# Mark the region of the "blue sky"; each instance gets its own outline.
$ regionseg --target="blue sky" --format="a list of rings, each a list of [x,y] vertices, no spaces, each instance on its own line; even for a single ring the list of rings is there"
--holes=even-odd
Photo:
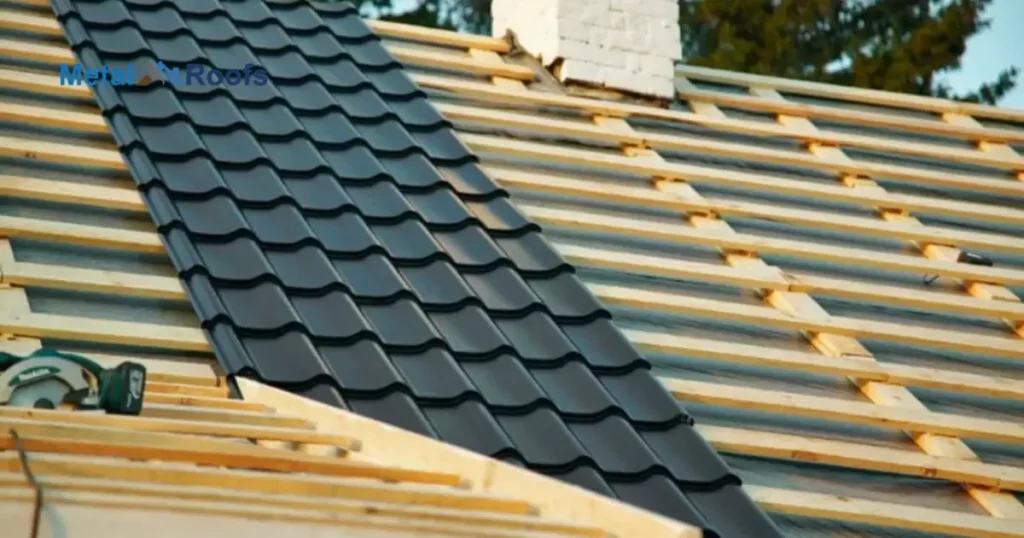
[[[1016,88],[998,104],[1002,107],[1024,109],[1024,0],[995,0],[984,15],[993,21],[991,27],[983,33],[975,36],[968,42],[967,50],[962,59],[962,67],[959,71],[947,74],[944,78],[956,91],[965,92],[975,90],[980,84],[994,80],[1000,71],[1011,65],[1017,66],[1021,71]]]

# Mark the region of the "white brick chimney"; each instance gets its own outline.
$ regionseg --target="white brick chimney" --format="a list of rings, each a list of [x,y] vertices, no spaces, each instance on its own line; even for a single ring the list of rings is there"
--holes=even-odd
[[[678,22],[678,0],[492,0],[493,35],[501,36],[511,29],[527,52],[539,57],[546,67],[550,67],[558,60],[563,61],[557,73],[562,82],[575,82],[663,98],[674,97],[674,63],[682,57]]]

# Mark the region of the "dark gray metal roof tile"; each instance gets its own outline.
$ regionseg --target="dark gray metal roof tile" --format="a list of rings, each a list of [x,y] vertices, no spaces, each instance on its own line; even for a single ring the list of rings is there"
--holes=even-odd
[[[262,164],[243,170],[222,169],[220,175],[223,182],[228,188],[234,197],[242,203],[260,205],[287,200],[290,192],[283,183],[281,178],[269,165]],[[293,196],[294,201],[302,207],[299,197]],[[205,192],[210,193],[213,189]]]
[[[362,258],[356,259],[336,259],[332,260],[333,267],[341,276],[342,281],[353,294],[364,302],[381,301],[388,301],[408,290],[408,286],[389,259],[380,254],[371,254]]]
[[[561,360],[577,355],[576,349],[558,326],[548,315],[542,312],[537,311],[523,315],[499,318],[496,322],[503,333],[518,351],[523,360],[547,363]]]
[[[361,309],[376,329],[378,338],[387,346],[398,348],[404,348],[403,351],[417,349],[421,350],[429,346],[444,343],[443,339],[426,314],[419,305],[409,299],[400,299],[390,304],[374,305],[366,305]]]
[[[571,422],[569,428],[599,468],[609,473],[621,475],[643,475],[662,466],[653,450],[639,437],[634,434],[634,428],[627,420],[614,414],[599,421]],[[608,443],[607,439],[617,439],[616,443]]]
[[[393,220],[415,215],[415,210],[405,196],[400,192],[395,184],[389,181],[380,181],[373,183],[366,183],[345,186],[345,191],[364,217],[371,219]]]
[[[314,116],[304,116],[298,119],[311,139],[322,145],[348,145],[358,140],[359,135],[355,128],[341,112],[330,110]]]
[[[268,84],[96,87],[97,98],[222,365],[229,374],[252,376],[304,396],[475,450],[704,527],[741,528],[720,518],[744,518],[757,508],[736,502],[741,513],[721,516],[736,479],[689,425],[689,419],[648,372],[649,364],[633,349],[536,226],[511,205],[507,194],[488,178],[437,111],[348,4],[250,0],[184,1],[54,0],[75,52],[87,67],[189,61],[231,69],[254,63],[269,72]],[[700,503],[716,520],[706,520],[686,497],[701,492]]]
[[[465,203],[450,189],[440,188],[428,192],[420,193],[409,193],[404,197],[414,210],[425,223],[433,229],[455,226],[463,224],[475,216],[470,212],[469,204]]]
[[[568,415],[587,416],[601,415],[614,410],[618,405],[593,374],[579,362],[572,361],[555,368],[532,368],[530,372],[537,383],[546,393],[554,405],[562,412]],[[569,386],[573,390],[566,390]]]
[[[414,396],[425,401],[449,401],[472,393],[477,390],[470,379],[450,353],[440,348],[435,348],[422,353],[406,354],[391,354],[391,360],[397,370],[402,374]]]
[[[454,311],[434,312],[430,313],[430,319],[444,338],[448,347],[458,354],[469,355],[491,355],[510,348],[510,344],[485,310],[475,305],[469,305]]]
[[[343,390],[359,393],[377,393],[404,386],[406,381],[396,368],[397,362],[393,364],[384,350],[376,343],[369,340],[363,340],[347,346],[320,346],[319,350],[324,362],[330,369],[332,376]],[[326,315],[323,319],[329,319]]]
[[[598,375],[599,380],[605,388],[632,420],[638,423],[661,424],[671,421],[678,416],[679,405],[677,401],[660,389],[660,384],[650,373],[643,369],[638,369],[619,374]]]
[[[434,107],[430,103],[426,97],[418,97],[406,100],[389,102],[389,106],[403,123],[416,128],[430,128],[438,126],[442,124],[446,121]]]
[[[588,323],[580,325],[567,325],[562,328],[592,368],[599,370],[617,370],[633,368],[646,363],[643,358],[615,326],[608,319],[597,319]]]
[[[435,406],[424,406],[423,411],[439,436],[448,442],[467,449],[486,454],[502,454],[514,453],[514,444],[502,427],[495,419],[489,409],[479,402],[468,400],[455,405]]]
[[[527,232],[517,236],[496,237],[495,241],[504,252],[512,263],[521,271],[525,273],[545,273],[549,274],[557,271],[570,269],[568,265],[555,250],[552,245],[545,240],[539,232]]]
[[[346,191],[332,174],[325,173],[319,173],[312,176],[290,178],[278,178],[275,173],[273,184],[281,185],[281,179],[285,182],[280,191],[286,196],[290,194],[300,208],[310,212],[336,212],[351,208],[355,209],[354,203]],[[276,194],[268,188],[265,195]],[[276,198],[268,198],[267,201],[272,200]],[[268,186],[272,184],[268,181]]]
[[[688,494],[689,500],[705,519],[716,522],[715,532],[705,532],[705,538],[760,538],[765,535],[765,529],[773,529],[773,524],[766,514],[759,509],[752,500],[741,488],[740,484],[730,483],[712,491],[697,490]],[[736,514],[744,514],[737,518]]]
[[[457,269],[447,261],[439,260],[423,266],[406,267],[401,269],[401,274],[410,286],[419,301],[425,305],[440,307],[459,304],[475,299],[475,294],[460,275]]]
[[[493,312],[501,314],[524,311],[538,307],[542,304],[540,298],[534,294],[523,278],[514,270],[509,267],[499,266],[489,271],[467,274],[463,275],[467,283],[487,308]]]
[[[539,407],[527,413],[509,414],[497,414],[497,420],[512,440],[516,450],[529,465],[544,468],[561,468],[586,464],[589,457],[579,441],[566,426],[565,422],[556,411],[543,407]]]
[[[168,34],[191,29],[198,37],[202,38],[203,36],[201,29],[194,26],[190,27],[184,20],[177,9],[167,8],[159,8],[159,9],[148,11],[137,11],[133,13],[135,22],[139,28],[149,34]]]
[[[212,127],[216,125],[223,126],[232,126],[238,123],[247,123],[250,129],[261,137],[287,137],[306,132],[315,140],[318,133],[309,132],[291,109],[282,103],[276,103],[267,107],[244,106],[240,110],[229,104],[220,109],[209,110],[209,116],[196,120],[204,126]],[[219,95],[207,102],[218,104],[222,101],[233,102],[225,95]],[[346,140],[352,140],[351,136]],[[196,113],[192,112],[194,118]]]
[[[507,408],[514,409],[528,407],[547,397],[518,357],[508,354],[502,354],[495,358],[479,361],[464,361],[460,364],[489,406],[497,408]]]
[[[309,338],[303,333],[296,331],[290,331],[272,338],[257,338],[243,335],[239,338],[242,354],[238,359],[245,364],[238,369],[251,375],[264,376],[273,376],[283,384],[300,384],[312,379],[329,377],[329,373],[321,360],[320,352]],[[275,355],[289,357],[289,363],[267,359]]]
[[[247,42],[252,49],[259,50],[277,50],[285,48],[292,44],[292,39],[284,28],[274,25],[265,25],[263,26],[249,27],[245,28],[244,35],[237,33],[236,34]]]
[[[265,255],[272,270],[283,286],[296,290],[319,290],[338,285],[343,279],[334,268],[331,261],[321,248],[314,246],[307,246],[297,250],[284,252],[278,251],[266,251]]]
[[[613,482],[609,484],[612,490],[616,496],[628,503],[643,507],[658,513],[671,513],[678,519],[685,521],[705,521],[704,517],[688,497],[692,494],[688,491],[684,494],[672,480],[662,475],[651,475],[641,480],[630,482]],[[716,534],[705,530],[704,538],[718,538]],[[749,517],[741,512],[737,512],[731,517]],[[722,537],[733,538],[730,534]]]
[[[281,204],[269,208],[251,208],[243,209],[244,221],[248,223],[248,227],[261,243],[273,246],[280,246],[284,247],[296,244],[313,244],[317,237],[295,205]],[[238,230],[243,231],[244,227]]]
[[[555,317],[562,319],[588,319],[603,312],[603,307],[575,275],[570,273],[562,273],[549,278],[531,278],[526,281],[539,300],[548,306]]]
[[[443,249],[434,239],[422,222],[411,218],[396,223],[376,224],[372,226],[374,233],[392,258],[398,261],[403,261],[413,263],[423,259],[435,258],[443,254]]]
[[[350,396],[342,396],[343,400],[351,411],[419,434],[437,438],[438,434],[424,415],[424,410],[411,396],[399,391],[391,391],[382,396],[369,399],[361,399]]]

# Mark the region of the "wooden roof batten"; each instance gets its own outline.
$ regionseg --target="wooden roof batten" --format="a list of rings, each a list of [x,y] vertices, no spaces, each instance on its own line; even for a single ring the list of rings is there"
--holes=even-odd
[[[237,379],[245,409],[227,410],[214,400],[232,401],[226,391],[215,397],[201,378],[198,385],[181,385],[204,395],[163,408],[149,401],[160,392],[146,392],[146,409],[176,409],[175,418],[127,417],[64,411],[0,408],[0,510],[13,536],[28,535],[34,493],[25,476],[26,468],[43,492],[48,515],[41,520],[41,536],[50,536],[57,521],[74,537],[99,535],[90,520],[116,518],[120,521],[149,518],[154,536],[179,536],[186,531],[202,536],[240,535],[252,526],[239,518],[259,523],[262,535],[285,536],[285,532],[320,532],[330,528],[346,529],[346,536],[373,538],[380,536],[452,536],[510,538],[600,537],[631,536],[635,530],[647,536],[697,538],[700,531],[534,473],[245,379]]]
[[[979,458],[968,446],[955,436],[911,431],[907,433],[925,453],[934,456],[976,462]],[[878,405],[921,410],[927,409],[910,391],[900,385],[852,379],[864,395]],[[1024,505],[1012,494],[966,484],[967,491],[984,509],[997,518],[1024,520]],[[839,338],[819,333],[812,338],[812,343],[827,355],[843,357],[862,357],[872,361],[870,352],[851,339]],[[978,298],[1019,302],[1019,298],[1006,287],[976,281],[959,280],[965,292]],[[962,252],[958,249],[935,243],[918,243],[921,254],[928,259],[956,262]],[[985,140],[978,140],[979,148],[983,153],[995,153],[1017,163],[1017,172],[1024,171],[1024,160],[1006,145],[987,145]],[[810,145],[807,150],[821,159],[842,162],[851,160],[838,146]],[[867,177],[843,175],[838,179],[848,187],[885,194],[885,189]],[[815,132],[818,128],[807,118],[778,114],[778,123],[796,131]],[[922,226],[921,222],[904,211],[888,211],[881,207],[877,217],[884,220]],[[751,93],[765,99],[784,102],[782,95],[775,89],[751,86]],[[698,113],[711,115],[722,114],[715,104],[691,101],[690,107]],[[955,112],[946,112],[942,120],[955,124],[961,123],[977,128],[981,125]],[[1010,319],[1008,323],[1017,337],[1024,337],[1024,324]],[[679,77],[678,84],[684,89],[692,86],[685,78]],[[1024,173],[1017,173],[1016,177],[1024,181]],[[1016,358],[1024,357],[1023,353],[1015,352]]]
[[[665,164],[651,146],[675,144],[670,136],[655,138],[635,132],[622,118],[632,116],[668,119],[739,130],[744,122],[727,118],[713,103],[690,100],[690,114],[531,90],[519,79],[504,78],[498,68],[489,73],[491,85],[434,75],[413,74],[414,79],[423,86],[483,100],[502,99],[503,105],[548,106],[578,110],[589,115],[593,124],[564,122],[441,102],[437,107],[449,118],[559,132],[618,143],[624,156],[614,157],[485,135],[460,135],[470,147],[504,154],[649,174],[658,190],[618,188],[483,163],[499,183],[587,196],[671,205],[690,214],[686,222],[694,229],[712,231],[728,266],[717,270],[706,264],[571,245],[556,245],[569,261],[601,262],[599,266],[743,285],[761,290],[767,304],[793,319],[806,321],[807,338],[828,360],[817,360],[814,355],[668,334],[626,330],[631,340],[642,348],[667,350],[728,361],[847,376],[871,402],[853,405],[846,401],[668,379],[662,381],[680,399],[800,414],[904,429],[925,454],[893,449],[865,450],[865,445],[718,427],[700,428],[707,440],[724,452],[790,459],[806,459],[848,467],[946,479],[961,483],[991,516],[759,486],[745,486],[752,497],[769,511],[973,537],[1024,537],[1019,501],[1000,489],[1019,490],[1024,473],[1020,468],[981,463],[955,435],[999,437],[1008,442],[1021,433],[1020,423],[974,423],[988,432],[968,432],[970,418],[932,413],[903,386],[916,386],[1020,400],[1024,381],[878,362],[847,330],[830,324],[836,321],[805,292],[988,315],[1004,320],[1021,337],[1021,302],[998,283],[1015,281],[991,275],[946,275],[962,282],[964,297],[892,287],[873,286],[827,277],[787,274],[762,262],[756,255],[759,245],[729,247],[731,229],[716,216],[754,211],[704,199],[684,182],[694,173],[704,181],[728,180],[758,188],[761,184],[752,176]],[[831,170],[839,174],[837,186],[818,193],[814,187],[783,186],[823,197],[836,196],[879,211],[878,232],[885,226],[919,245],[929,269],[951,270],[959,253],[953,242],[908,216],[911,211],[945,212],[996,222],[1022,224],[1024,213],[1003,207],[896,194],[884,190],[865,179],[874,172],[887,177],[991,192],[1024,193],[1024,185],[975,177],[935,174],[926,171],[853,162],[834,143],[862,141],[823,136],[807,120],[780,115],[780,125],[759,132],[810,142],[807,157],[783,156],[753,147],[745,151],[772,159],[791,159],[802,165]],[[1020,132],[972,125],[952,114],[969,110],[997,119],[1024,122],[1024,113],[970,105],[963,108],[926,100],[918,109],[944,113],[950,128],[911,123],[907,130],[928,129],[940,134],[997,141],[1021,139]],[[1021,179],[1021,158],[985,140],[978,144],[999,157],[960,152],[953,159],[1002,167]],[[472,44],[447,41],[431,43],[462,49],[451,56],[477,59],[480,65],[462,72],[479,74],[503,61],[495,51],[475,49]],[[555,218],[578,224],[583,214],[519,205],[528,216]],[[597,298],[637,301],[641,290],[596,289]],[[699,307],[653,293],[647,307]],[[1023,358],[1024,348],[1011,339],[998,339],[1010,358]],[[769,91],[755,89],[761,100],[770,100],[786,112],[797,111]],[[740,149],[707,141],[686,140],[723,154]],[[933,154],[928,148],[900,146],[910,154]],[[858,231],[871,233],[870,221],[860,219]],[[680,94],[693,96],[686,82],[680,79]],[[775,177],[761,188],[780,188]],[[725,303],[707,306],[720,313]],[[417,40],[393,31],[391,37]]]

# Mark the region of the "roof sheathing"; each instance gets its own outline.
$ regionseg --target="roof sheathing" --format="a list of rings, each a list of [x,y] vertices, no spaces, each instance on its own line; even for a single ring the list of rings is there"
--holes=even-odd
[[[423,95],[349,5],[259,1],[174,3],[59,1],[54,6],[76,54],[86,67],[121,65],[147,58],[173,63],[202,62],[229,69],[251,64],[266,67],[272,82],[266,86],[204,87],[97,87],[97,97],[220,360],[229,373],[256,377],[297,393],[512,462],[730,536],[773,537],[773,526],[740,490],[737,479],[692,428],[683,413],[565,263],[479,167]]]

